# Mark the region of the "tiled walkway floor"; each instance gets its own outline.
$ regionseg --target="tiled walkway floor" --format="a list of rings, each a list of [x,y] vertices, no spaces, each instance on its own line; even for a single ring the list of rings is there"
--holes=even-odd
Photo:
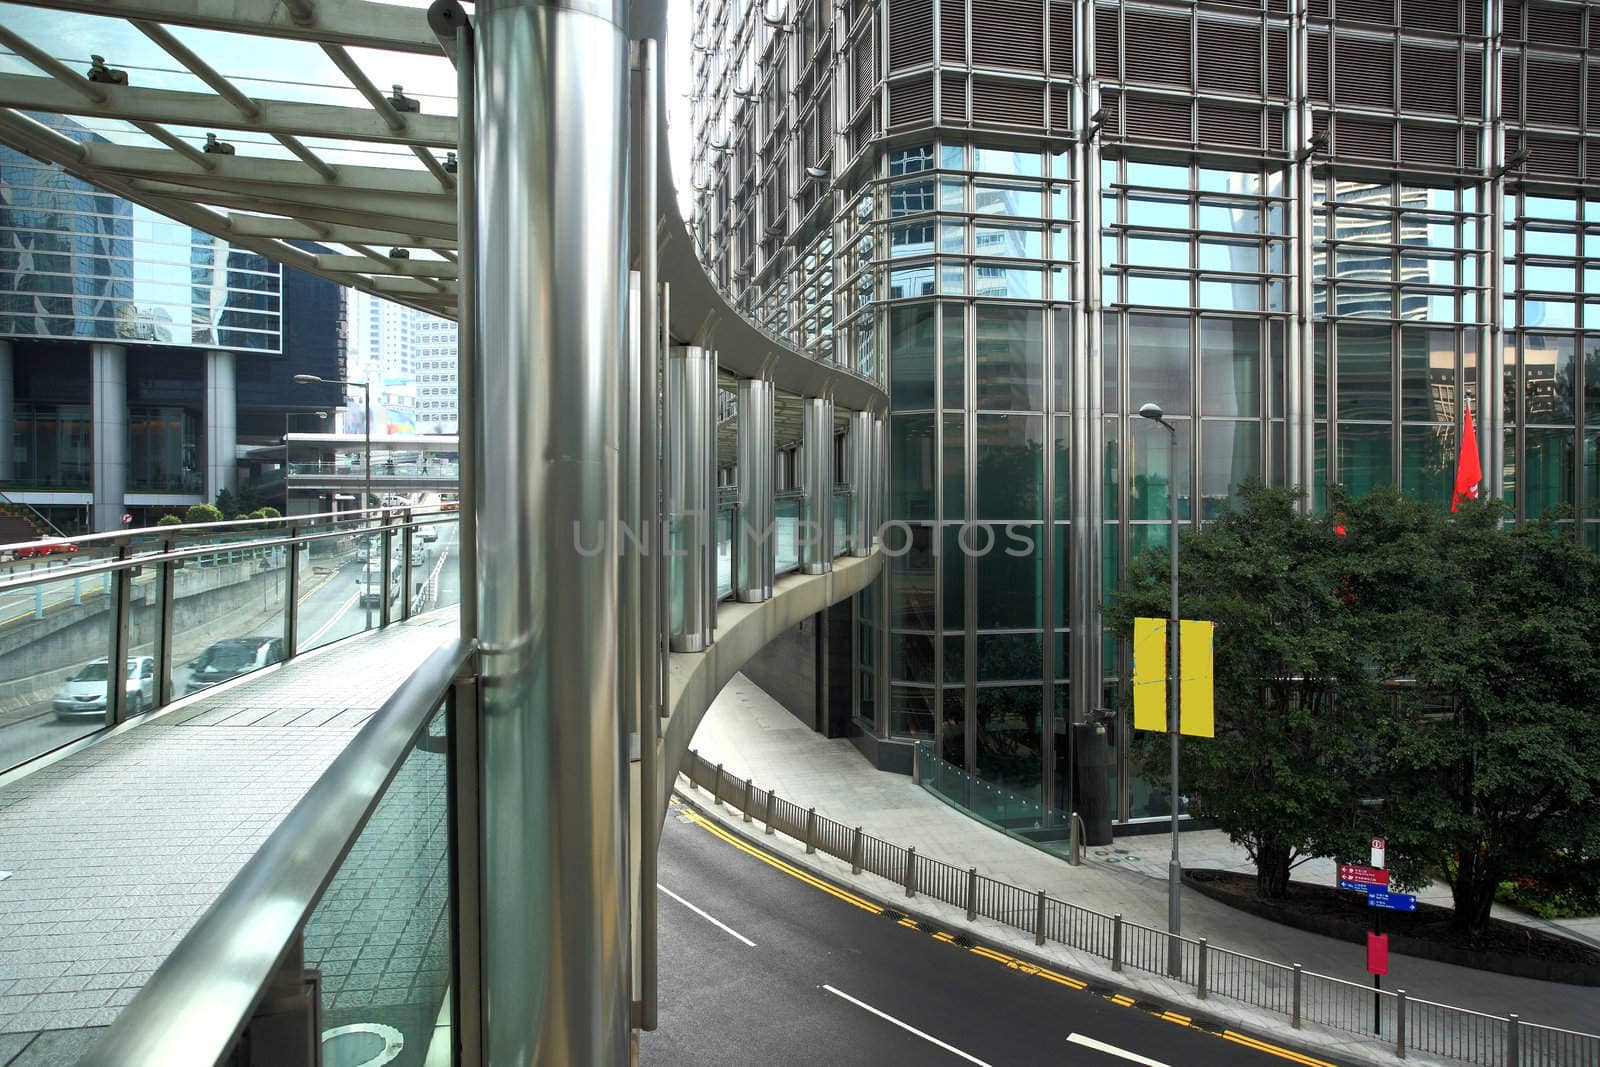
[[[80,1036],[45,1033],[107,1025],[372,713],[438,644],[455,634],[455,612],[445,610],[330,647],[85,749],[0,789],[0,891],[0,1065],[60,1064],[74,1061]]]
[[[828,740],[806,727],[744,675],[736,675],[712,704],[690,745],[703,757],[797,805],[901,846],[915,846],[918,853],[1032,890],[1041,887],[1061,899],[1160,929],[1166,927],[1166,859],[1170,837],[1119,839],[1113,849],[1090,849],[1089,861],[1079,867],[979,823],[914,784],[909,777],[876,771],[846,739]],[[1410,995],[1497,1014],[1518,1011],[1525,1020],[1591,1032],[1600,1024],[1600,989],[1544,982],[1394,955],[1385,988],[1406,988]],[[1307,969],[1365,984],[1364,948],[1261,920],[1191,892],[1183,897],[1183,933],[1263,959],[1303,963]],[[1222,833],[1184,833],[1182,846],[1191,865],[1222,865],[1238,857]]]

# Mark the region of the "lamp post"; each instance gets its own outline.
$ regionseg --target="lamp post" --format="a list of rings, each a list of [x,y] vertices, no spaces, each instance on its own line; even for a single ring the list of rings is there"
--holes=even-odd
[[[361,509],[363,513],[370,505],[372,494],[370,382],[366,381],[354,381],[339,379],[328,379],[309,374],[296,374],[293,380],[299,384],[334,384],[347,387],[360,386],[364,391],[364,458],[365,482]]]
[[[1178,939],[1181,926],[1181,870],[1179,836],[1180,803],[1179,796],[1180,713],[1179,626],[1179,520],[1177,504],[1177,428],[1165,419],[1163,409],[1156,403],[1146,403],[1139,410],[1139,416],[1163,426],[1169,433],[1170,444],[1168,480],[1168,497],[1170,528],[1169,562],[1170,603],[1168,625],[1168,729],[1170,741],[1170,817],[1171,851],[1169,863],[1168,942],[1168,971],[1173,976],[1181,975],[1181,943]]]

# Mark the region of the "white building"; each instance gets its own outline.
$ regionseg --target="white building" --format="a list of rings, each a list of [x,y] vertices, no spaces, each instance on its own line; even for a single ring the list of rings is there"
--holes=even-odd
[[[352,331],[350,362],[352,378],[388,383],[407,381],[415,384],[416,433],[456,433],[457,421],[456,393],[457,341],[456,324],[364,293],[350,291]]]

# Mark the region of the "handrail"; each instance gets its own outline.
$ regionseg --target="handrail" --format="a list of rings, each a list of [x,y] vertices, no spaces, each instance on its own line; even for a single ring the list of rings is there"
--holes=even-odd
[[[475,648],[454,638],[433,652],[397,689],[314,784],[120,1014],[80,1065],[100,1067],[217,1063],[240,1035],[272,978],[404,760]]]
[[[318,520],[343,521],[364,521],[403,511],[422,511],[426,514],[457,514],[457,506],[450,504],[441,503],[425,505],[390,505],[260,519],[223,520],[215,522],[145,527],[77,536],[48,537],[35,541],[0,544],[0,553],[36,545],[69,542],[80,547],[91,544],[113,547],[130,542],[131,538],[140,537],[167,540],[177,536],[223,532],[238,528],[260,527],[266,524],[289,526],[310,524]]]

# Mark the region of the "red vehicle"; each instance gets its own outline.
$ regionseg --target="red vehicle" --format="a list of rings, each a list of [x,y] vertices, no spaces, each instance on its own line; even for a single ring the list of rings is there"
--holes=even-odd
[[[72,554],[80,551],[77,545],[70,542],[47,542],[25,546],[16,550],[13,556],[17,559],[25,559],[42,557],[59,554]]]

